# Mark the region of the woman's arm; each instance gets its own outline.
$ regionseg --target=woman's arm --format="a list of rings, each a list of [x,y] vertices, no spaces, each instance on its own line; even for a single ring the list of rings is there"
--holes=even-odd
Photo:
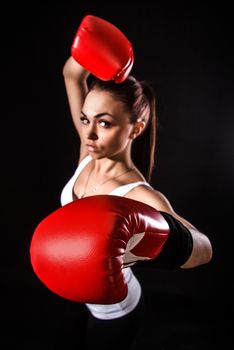
[[[167,198],[161,192],[148,188],[145,186],[140,186],[129,193],[129,197],[133,199],[141,198],[141,202],[143,202],[155,208],[156,210],[167,213],[183,224],[189,231],[191,233],[193,244],[192,252],[187,260],[184,264],[179,267],[183,268],[191,268],[208,263],[212,258],[212,247],[211,243],[209,239],[206,235],[202,233],[194,226],[188,221],[179,215],[175,212]]]
[[[67,59],[64,65],[63,70],[63,74],[67,96],[72,118],[73,122],[78,133],[79,134],[81,143],[80,148],[80,160],[86,156],[87,152],[84,141],[81,134],[80,114],[84,101],[86,95],[88,91],[87,80],[90,73],[86,70],[74,60],[72,56]]]

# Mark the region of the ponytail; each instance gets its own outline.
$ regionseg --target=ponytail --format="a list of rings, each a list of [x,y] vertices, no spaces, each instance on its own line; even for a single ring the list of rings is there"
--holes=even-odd
[[[132,157],[134,162],[139,169],[142,173],[147,181],[150,182],[155,163],[156,134],[156,129],[157,125],[156,120],[156,106],[155,97],[152,88],[146,82],[141,82],[142,88],[145,95],[148,101],[149,111],[149,117],[148,122],[145,129],[142,134],[135,139],[132,148]]]

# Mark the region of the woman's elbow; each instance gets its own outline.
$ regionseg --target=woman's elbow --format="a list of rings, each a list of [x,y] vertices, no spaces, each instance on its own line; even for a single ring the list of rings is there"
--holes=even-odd
[[[212,245],[209,239],[207,237],[207,241],[203,248],[204,252],[203,254],[204,256],[204,264],[208,263],[212,260],[213,254],[213,252]]]
[[[213,251],[211,242],[207,236],[203,235],[198,239],[194,237],[193,244],[193,249],[191,254],[189,258],[181,267],[182,268],[191,268],[207,264],[212,260],[213,255]]]

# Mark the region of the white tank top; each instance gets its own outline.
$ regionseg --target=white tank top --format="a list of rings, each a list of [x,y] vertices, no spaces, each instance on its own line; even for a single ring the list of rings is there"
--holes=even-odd
[[[128,293],[125,299],[118,303],[105,305],[97,304],[86,304],[92,315],[97,318],[105,320],[118,318],[127,314],[135,308],[139,301],[141,294],[141,287],[137,279],[133,273],[131,268],[127,268],[123,269],[124,276],[128,287]],[[73,201],[73,189],[75,182],[77,178],[81,172],[85,167],[93,158],[89,155],[80,162],[78,166],[73,175],[64,187],[61,193],[60,201],[62,206],[66,205],[68,203]],[[110,195],[123,196],[136,187],[140,185],[143,185],[151,187],[147,182],[139,181],[118,187],[108,194]]]

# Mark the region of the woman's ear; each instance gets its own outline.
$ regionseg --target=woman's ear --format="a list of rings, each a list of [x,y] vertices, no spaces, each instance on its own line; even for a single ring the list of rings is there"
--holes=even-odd
[[[134,124],[134,125],[133,129],[130,135],[130,138],[133,139],[134,139],[140,135],[143,131],[145,129],[146,123],[144,120],[140,120],[138,121]]]

